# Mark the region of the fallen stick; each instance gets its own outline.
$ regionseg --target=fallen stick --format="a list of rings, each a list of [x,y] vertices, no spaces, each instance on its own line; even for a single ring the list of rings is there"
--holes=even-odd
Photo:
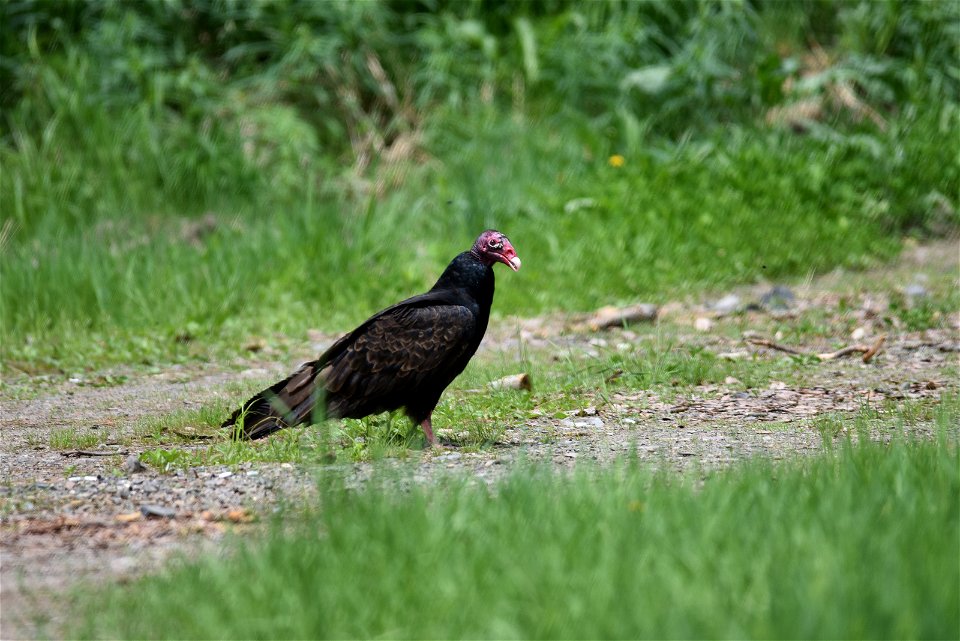
[[[70,450],[68,451],[62,451],[60,455],[67,457],[91,457],[108,456],[125,455],[130,452],[122,450],[108,451],[76,450]]]
[[[500,389],[523,390],[530,391],[532,388],[530,377],[527,373],[520,373],[489,382],[486,387],[490,389]]]
[[[648,303],[641,303],[619,308],[612,306],[606,306],[589,315],[573,326],[574,331],[588,331],[595,332],[605,329],[621,327],[625,324],[644,322],[652,322],[656,320],[658,313],[658,306]]]
[[[872,358],[877,354],[883,345],[886,339],[886,335],[881,335],[874,344],[868,351],[864,353],[862,359],[864,363],[869,363]]]
[[[532,382],[528,373],[519,373],[488,382],[482,389],[468,389],[463,391],[470,393],[481,393],[487,390],[511,390],[532,391]]]
[[[816,354],[802,351],[795,348],[783,345],[767,339],[759,338],[748,338],[747,342],[756,345],[795,355],[813,357],[821,361],[833,360],[839,358],[855,353],[863,353],[862,359],[864,363],[869,363],[872,358],[878,353],[885,341],[886,335],[881,335],[873,345],[869,346],[859,344],[848,346],[832,352]]]
[[[813,355],[788,346],[782,345],[767,339],[759,338],[748,338],[746,341],[752,344],[765,347],[794,355],[805,356],[811,356]]]

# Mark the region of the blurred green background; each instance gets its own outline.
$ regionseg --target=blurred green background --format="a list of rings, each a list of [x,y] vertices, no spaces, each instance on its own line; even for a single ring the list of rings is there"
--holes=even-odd
[[[896,254],[904,237],[950,234],[958,225],[960,81],[960,10],[957,3],[816,0],[728,2],[406,0],[357,2],[201,0],[112,1],[8,0],[0,4],[0,309],[3,362],[21,369],[201,358],[239,338],[284,331],[301,337],[308,327],[340,331],[393,301],[428,288],[445,264],[486,227],[509,234],[525,264],[518,274],[502,273],[494,313],[525,315],[671,297],[747,282],[815,273],[838,266],[859,267]]]

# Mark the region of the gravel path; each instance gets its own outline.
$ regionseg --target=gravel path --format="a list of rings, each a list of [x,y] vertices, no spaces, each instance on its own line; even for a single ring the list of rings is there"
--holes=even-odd
[[[197,407],[216,398],[235,398],[226,388],[243,375],[264,380],[285,373],[289,363],[249,362],[244,373],[178,365],[156,376],[129,374],[123,385],[89,388],[84,381],[48,382],[33,399],[0,395],[0,516],[0,639],[55,636],[63,613],[57,606],[65,588],[78,580],[126,579],[159,568],[172,553],[216,550],[226,531],[249,527],[257,515],[268,513],[281,500],[301,501],[312,492],[315,471],[282,463],[194,468],[170,474],[125,470],[124,460],[144,449],[131,439],[139,419]],[[824,413],[852,414],[868,403],[938,398],[945,392],[957,392],[959,314],[953,313],[935,328],[917,332],[885,326],[888,337],[882,352],[867,365],[858,356],[813,365],[800,385],[771,381],[766,389],[745,389],[734,380],[722,385],[706,385],[665,397],[652,391],[616,392],[601,400],[585,396],[583,409],[564,417],[534,416],[523,424],[509,427],[495,447],[477,453],[452,449],[410,454],[416,477],[425,480],[451,470],[462,470],[488,482],[504,474],[517,459],[539,459],[567,468],[585,460],[607,461],[632,450],[653,465],[671,468],[714,467],[757,454],[777,458],[819,450],[823,439],[810,420]],[[957,288],[957,242],[952,241],[911,249],[897,265],[863,274],[832,274],[793,288],[789,314],[811,309],[839,310],[842,300],[868,338],[875,336],[889,297],[911,285],[919,275],[946,275],[948,286]],[[588,361],[597,349],[642,341],[644,337],[619,329],[599,333],[569,329],[583,319],[550,317],[503,322],[492,327],[480,357],[500,357],[496,352],[517,353],[518,348],[574,353]],[[673,303],[661,309],[661,323],[676,329],[678,343],[698,345],[733,359],[759,350],[764,358],[783,358],[783,354],[745,344],[741,332],[720,331],[769,320],[769,308],[728,316],[716,310],[716,302],[705,300]],[[117,453],[105,457],[51,449],[50,433],[63,427],[105,431],[109,436],[96,451]],[[730,294],[744,301],[761,300],[770,286],[757,285]],[[371,463],[339,468],[361,479],[372,472]],[[830,351],[828,340],[798,346],[810,352]]]

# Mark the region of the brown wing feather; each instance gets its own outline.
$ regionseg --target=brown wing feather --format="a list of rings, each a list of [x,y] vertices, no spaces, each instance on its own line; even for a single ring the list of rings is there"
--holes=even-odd
[[[405,405],[419,393],[439,387],[438,395],[462,369],[470,355],[476,324],[473,314],[465,307],[457,305],[435,306],[399,309],[376,319],[363,329],[336,359],[330,361],[325,377],[328,411],[331,416],[352,417],[392,409]]]

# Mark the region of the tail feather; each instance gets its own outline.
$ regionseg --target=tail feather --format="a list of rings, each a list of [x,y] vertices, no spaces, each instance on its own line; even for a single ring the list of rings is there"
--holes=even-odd
[[[316,410],[324,411],[325,405],[319,401],[324,391],[323,386],[317,384],[318,372],[318,360],[304,364],[291,376],[258,393],[242,405],[221,426],[233,428],[234,439],[257,439],[265,437],[281,429],[315,419]]]

